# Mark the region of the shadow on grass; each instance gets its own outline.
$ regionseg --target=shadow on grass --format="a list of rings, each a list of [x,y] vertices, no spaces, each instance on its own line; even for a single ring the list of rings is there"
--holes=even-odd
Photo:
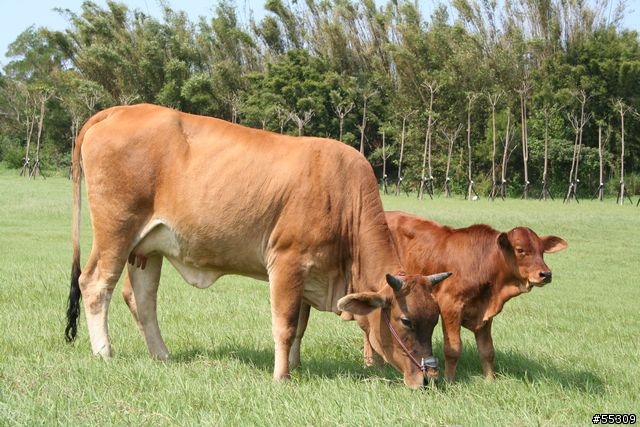
[[[561,364],[549,359],[543,360],[535,360],[519,352],[504,352],[497,349],[495,356],[495,368],[497,379],[508,378],[530,383],[555,383],[565,388],[589,394],[601,394],[605,392],[604,382],[595,372],[578,369],[567,363]],[[357,357],[340,357],[334,353],[306,355],[303,350],[301,365],[292,372],[294,378],[351,378],[363,381],[373,380],[387,382],[391,384],[402,384],[402,374],[389,365],[381,367],[365,367]],[[189,363],[200,360],[236,360],[251,367],[269,373],[273,372],[274,362],[273,348],[250,348],[245,345],[225,345],[209,349],[196,348],[172,354],[172,360],[177,363]],[[472,378],[480,376],[482,372],[479,356],[475,348],[465,347],[456,372],[456,382],[461,383],[469,382]],[[434,346],[434,354],[442,354],[442,347]],[[444,372],[444,362],[441,358],[442,375]],[[440,382],[440,386],[446,386],[445,382]],[[353,352],[357,354],[357,348]]]
[[[555,383],[565,388],[575,390],[589,394],[601,394],[605,393],[604,381],[594,372],[579,369],[567,362],[561,364],[551,359],[533,359],[522,353],[513,351],[505,352],[496,349],[494,363],[497,381],[501,378],[509,378],[531,383],[546,382]],[[482,375],[482,371],[479,354],[473,349],[464,349],[456,373],[456,381],[464,382],[469,381],[472,377]]]
[[[291,372],[294,378],[307,378],[311,379],[315,377],[331,379],[345,377],[353,378],[357,380],[379,380],[391,383],[403,384],[402,375],[389,365],[381,367],[366,367],[360,362],[352,358],[340,358],[333,354],[328,354],[325,358],[314,355],[305,355],[303,350],[301,365]],[[274,353],[272,349],[249,348],[245,346],[224,345],[219,347],[209,349],[201,348],[195,348],[172,354],[171,358],[174,363],[188,364],[200,360],[236,360],[251,367],[272,374],[274,366]]]

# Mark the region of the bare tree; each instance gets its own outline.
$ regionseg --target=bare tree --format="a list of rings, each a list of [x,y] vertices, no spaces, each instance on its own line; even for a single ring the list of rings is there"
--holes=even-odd
[[[284,134],[284,128],[286,124],[291,118],[290,113],[283,108],[283,107],[279,105],[277,106],[276,107],[276,114],[280,129],[280,134]]]
[[[509,151],[510,142],[513,137],[511,133],[511,115],[509,107],[507,110],[507,121],[505,133],[505,137],[503,147],[503,152],[501,164],[500,196],[503,200],[506,196],[506,189],[507,179],[506,181],[507,164],[511,153],[516,147]]]
[[[433,197],[434,177],[432,171],[431,138],[432,140],[432,128],[434,124],[433,113],[433,106],[435,94],[439,91],[440,85],[434,81],[423,83],[423,86],[429,89],[430,95],[429,100],[427,126],[426,130],[421,175],[419,192],[418,196],[421,201],[423,199],[424,193],[425,181],[429,182],[426,189],[431,199]],[[428,178],[425,177],[425,168],[428,172]]]
[[[31,168],[30,149],[33,133],[37,119],[37,110],[31,95],[28,91],[26,94],[27,98],[26,104],[27,108],[27,112],[22,116],[24,116],[26,131],[26,142],[25,155],[23,159],[23,166],[20,175],[23,176],[30,176]]]
[[[459,134],[462,129],[462,123],[454,130],[450,130],[449,132],[443,131],[443,136],[447,139],[448,143],[448,150],[446,167],[445,174],[445,184],[444,188],[445,192],[445,197],[451,197],[451,190],[450,186],[451,182],[449,174],[454,144]]]
[[[386,146],[386,135],[384,129],[382,132],[382,148],[383,174],[382,179],[383,185],[383,189],[385,194],[388,194],[388,176],[386,172],[387,160],[390,156],[391,155],[387,153]]]
[[[289,113],[290,119],[295,122],[298,128],[298,136],[302,136],[304,126],[309,123],[314,114],[313,110],[308,110],[301,113],[301,115],[294,111]]]
[[[598,121],[598,144],[599,166],[599,185],[593,197],[596,198],[600,201],[604,201],[604,159],[603,144],[602,127],[604,123],[602,121]],[[604,140],[608,142],[610,135],[610,127],[607,127],[605,134]]]
[[[241,105],[241,99],[238,93],[235,92],[229,95],[224,96],[224,100],[229,106],[231,110],[231,123],[237,123],[237,119]]]
[[[405,142],[406,130],[407,120],[418,111],[414,110],[410,110],[402,113],[402,120],[401,139],[399,159],[398,168],[398,173],[395,196],[398,196],[400,192],[400,188],[402,180],[402,170],[404,150]]]
[[[75,147],[75,143],[84,120],[93,114],[96,106],[101,97],[100,91],[96,85],[81,85],[77,92],[72,94],[66,95],[59,98],[65,106],[71,117],[71,151],[71,159],[73,159],[73,152]],[[71,178],[72,168],[70,164],[69,173],[69,178]]]
[[[581,105],[580,113],[580,117],[578,117],[573,114],[568,114],[568,118],[575,132],[575,141],[569,180],[569,188],[566,196],[564,200],[566,202],[572,199],[578,201],[577,196],[577,186],[579,182],[578,174],[580,157],[582,144],[582,136],[584,127],[591,117],[591,113],[585,116],[585,106],[589,97],[586,94],[584,90],[579,90],[574,95],[578,100]]]
[[[40,152],[42,141],[42,133],[44,126],[44,119],[46,107],[46,104],[50,98],[54,95],[53,89],[48,87],[41,87],[36,95],[36,101],[39,105],[38,127],[36,146],[35,160],[29,175],[33,178],[39,175],[44,176],[41,171],[40,164]]]
[[[367,92],[363,93],[363,110],[362,123],[359,129],[361,133],[360,148],[360,153],[364,154],[364,150],[365,132],[367,120],[367,105],[368,99],[378,94],[377,90]]]
[[[544,156],[543,165],[542,188],[540,198],[540,200],[546,200],[548,196],[549,198],[553,199],[553,198],[548,188],[548,161],[549,157],[548,153],[549,135],[549,126],[552,110],[546,102],[543,108],[544,126]]]
[[[492,188],[489,195],[490,199],[494,200],[497,194],[498,190],[496,175],[496,148],[497,144],[496,123],[496,107],[499,100],[503,94],[503,92],[499,92],[494,94],[490,93],[487,94],[488,99],[491,106],[492,116],[492,164],[491,168],[492,182]]]
[[[523,194],[522,199],[528,199],[528,188],[530,183],[528,175],[528,163],[529,155],[528,138],[527,107],[527,101],[531,87],[531,84],[526,76],[520,88],[516,91],[520,94],[521,118],[521,125],[522,147],[523,162],[524,184]]]
[[[624,168],[625,146],[625,131],[624,120],[625,116],[632,108],[626,105],[622,99],[617,99],[619,100],[614,101],[614,105],[620,114],[621,120],[621,146],[620,169],[620,185],[617,200],[618,205],[623,205],[625,196],[628,197],[630,202],[632,203],[631,199],[626,193],[624,179]]]
[[[349,104],[343,103],[339,103],[338,105],[334,105],[334,111],[339,119],[339,141],[343,143],[343,138],[344,120],[346,116],[351,112],[355,105],[353,102],[347,103]]]
[[[479,94],[475,93],[467,93],[467,139],[468,161],[468,166],[467,170],[468,174],[467,179],[468,179],[467,198],[468,200],[472,200],[472,193],[475,194],[476,199],[478,196],[473,187],[474,182],[472,178],[472,158],[471,135],[471,110],[473,102],[478,98]]]
[[[131,105],[138,101],[140,97],[138,94],[125,94],[123,93],[118,96],[118,101],[120,105]]]

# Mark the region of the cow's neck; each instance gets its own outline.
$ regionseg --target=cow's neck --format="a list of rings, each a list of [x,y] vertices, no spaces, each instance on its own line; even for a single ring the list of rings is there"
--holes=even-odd
[[[520,281],[511,273],[507,264],[501,254],[500,255],[501,264],[498,270],[502,272],[509,271],[506,274],[502,273],[497,274],[492,284],[492,289],[490,301],[485,312],[483,320],[485,321],[490,319],[502,311],[505,303],[512,298],[517,296],[522,293],[519,284]]]
[[[361,224],[354,240],[351,244],[352,262],[351,270],[352,276],[351,291],[355,292],[370,291],[376,291],[386,286],[385,273],[396,274],[403,270],[400,263],[399,258],[392,240],[392,236],[383,215],[379,217],[374,217],[372,222],[368,224]]]

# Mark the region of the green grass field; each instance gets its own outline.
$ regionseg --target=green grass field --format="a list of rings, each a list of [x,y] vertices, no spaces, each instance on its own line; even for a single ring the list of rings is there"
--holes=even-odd
[[[109,364],[92,356],[83,313],[77,342],[71,346],[63,340],[71,258],[70,226],[71,182],[65,178],[29,180],[3,169],[0,176],[0,426],[67,425],[177,425],[275,425],[538,426],[590,425],[594,413],[640,413],[640,209],[633,205],[617,206],[613,200],[571,202],[506,200],[469,202],[458,198],[419,201],[414,197],[382,197],[386,208],[407,210],[456,227],[483,221],[503,230],[519,225],[529,226],[541,234],[556,234],[568,240],[569,249],[545,257],[554,272],[554,283],[510,301],[494,322],[497,380],[492,383],[483,380],[472,334],[463,329],[464,350],[455,383],[415,392],[403,386],[400,374],[391,368],[363,368],[360,332],[354,322],[342,322],[333,314],[314,311],[302,346],[302,366],[287,385],[272,383],[273,354],[267,284],[236,276],[225,277],[205,291],[186,285],[166,262],[159,297],[160,325],[174,360],[166,364],[152,361],[117,288],[110,310],[110,332],[117,356]],[[90,223],[84,215],[82,241],[84,262],[90,247]],[[434,350],[442,360],[442,333],[439,325],[434,336]]]

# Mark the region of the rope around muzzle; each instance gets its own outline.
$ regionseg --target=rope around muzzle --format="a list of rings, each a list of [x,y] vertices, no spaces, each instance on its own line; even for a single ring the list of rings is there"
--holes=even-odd
[[[425,374],[428,368],[431,368],[437,370],[439,369],[438,365],[438,361],[436,357],[432,356],[425,358],[421,358],[420,362],[415,358],[407,348],[391,324],[390,320],[389,315],[385,310],[382,310],[383,317],[391,333],[397,342],[416,367],[417,367]]]

